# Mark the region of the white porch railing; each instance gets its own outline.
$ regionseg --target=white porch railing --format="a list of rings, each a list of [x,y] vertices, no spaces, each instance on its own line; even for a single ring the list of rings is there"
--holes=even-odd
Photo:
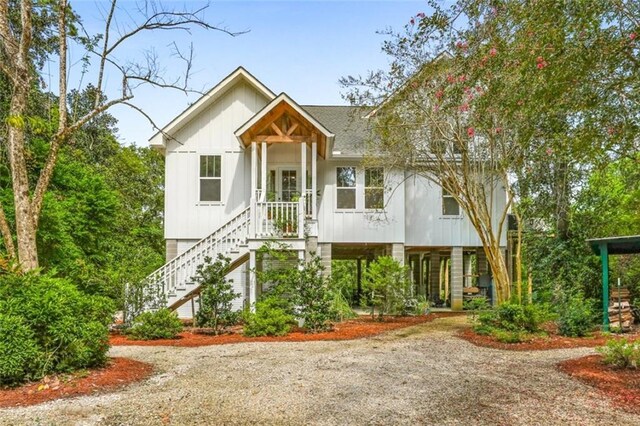
[[[287,238],[303,238],[304,234],[304,225],[305,197],[301,197],[299,201],[295,202],[256,202],[256,238],[262,238],[278,237]]]
[[[305,203],[305,213],[307,217],[312,217],[313,213],[313,192],[310,188],[306,190]]]

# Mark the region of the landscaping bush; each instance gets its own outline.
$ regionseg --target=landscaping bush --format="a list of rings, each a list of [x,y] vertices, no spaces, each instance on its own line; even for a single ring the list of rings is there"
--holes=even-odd
[[[524,337],[524,333],[520,331],[510,331],[498,329],[494,329],[489,333],[492,335],[500,342],[513,344],[514,343],[518,343],[522,342]]]
[[[597,351],[603,355],[603,361],[605,364],[614,366],[620,368],[631,368],[636,369],[640,367],[640,341],[631,342],[626,339],[612,339],[606,342],[606,346],[596,348]]]
[[[15,383],[29,379],[37,379],[49,373],[63,372],[103,365],[107,359],[108,341],[108,326],[112,321],[112,315],[115,308],[111,301],[103,297],[84,294],[67,280],[39,274],[34,272],[22,275],[10,274],[0,275],[0,311],[4,316],[4,331],[11,324],[16,324],[16,336],[0,336],[1,342],[8,342],[14,339],[16,344],[24,347],[25,351],[22,360],[9,362],[23,366],[14,368],[14,372],[3,378],[4,383]],[[34,342],[36,350],[34,350],[30,341]],[[18,373],[22,367],[22,375]]]
[[[521,305],[509,302],[504,302],[494,310],[481,313],[478,318],[480,324],[486,327],[490,327],[513,332],[526,332],[533,333],[540,330],[540,325],[550,317],[545,307],[533,304],[525,305]]]
[[[377,258],[364,273],[363,287],[367,297],[367,302],[371,308],[371,314],[373,318],[377,307],[380,319],[385,314],[401,314],[406,313],[408,308],[415,304],[411,299],[415,300],[411,292],[411,284],[408,278],[408,267],[402,265],[396,260],[389,256],[383,256]]]
[[[265,267],[258,274],[258,280],[266,295],[277,296],[287,302],[288,312],[295,317],[303,321],[303,327],[309,332],[319,332],[331,328],[330,322],[336,315],[332,309],[333,303],[329,281],[324,275],[320,258],[313,253],[308,260],[292,259],[291,252],[286,250],[287,246],[268,244],[261,248],[259,253]]]
[[[145,312],[136,317],[131,327],[126,332],[130,339],[138,340],[174,339],[182,331],[183,325],[175,313],[165,307],[153,312]]]
[[[237,323],[240,318],[240,313],[233,311],[232,301],[242,295],[233,291],[233,281],[225,278],[229,271],[230,259],[218,254],[218,257],[214,263],[209,257],[205,258],[205,263],[197,267],[196,276],[192,278],[193,280],[201,285],[199,309],[196,316],[196,321],[199,326],[211,327],[214,334],[220,334],[226,331],[228,327]]]
[[[2,314],[0,312],[0,385],[12,384],[36,376],[42,361],[42,354],[35,340],[33,333],[21,317]]]
[[[579,296],[575,296],[570,298],[564,303],[560,305],[559,316],[557,322],[559,333],[562,335],[572,337],[581,337],[585,336],[593,330],[596,315],[594,310],[592,301],[586,300]]]
[[[292,326],[295,322],[295,318],[288,312],[288,302],[280,298],[273,296],[269,296],[257,302],[253,313],[249,312],[245,314],[245,322],[243,332],[245,336],[253,337],[262,336],[279,336],[286,335],[290,331]]]

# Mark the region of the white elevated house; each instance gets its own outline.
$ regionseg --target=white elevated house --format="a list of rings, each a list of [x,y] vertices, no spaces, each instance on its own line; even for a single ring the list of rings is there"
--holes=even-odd
[[[283,240],[303,258],[316,251],[330,274],[332,259],[355,259],[367,261],[386,253],[410,265],[416,292],[435,302],[445,300],[452,309],[462,309],[463,287],[475,284],[474,278],[487,273],[487,264],[478,235],[453,198],[424,178],[400,170],[363,166],[364,145],[368,137],[366,113],[355,106],[301,106],[284,93],[277,95],[242,67],[234,71],[150,139],[151,146],[163,152],[166,160],[165,231],[167,263],[149,278],[164,288],[170,308],[178,309],[181,316],[190,317],[197,306],[198,287],[191,280],[197,266],[207,256],[215,258],[219,252],[232,259],[231,279],[242,297],[237,300],[237,308],[253,305],[260,292],[255,280],[256,252],[267,240]],[[503,208],[506,198],[502,192],[494,202],[497,211]]]

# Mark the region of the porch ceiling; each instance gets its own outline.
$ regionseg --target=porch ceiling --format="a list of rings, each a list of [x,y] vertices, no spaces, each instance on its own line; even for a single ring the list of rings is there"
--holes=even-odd
[[[326,159],[327,148],[334,135],[286,95],[283,93],[277,97],[235,132],[236,136],[245,147],[250,146],[252,142],[272,144],[277,143],[308,143],[317,142],[317,151],[319,156]]]

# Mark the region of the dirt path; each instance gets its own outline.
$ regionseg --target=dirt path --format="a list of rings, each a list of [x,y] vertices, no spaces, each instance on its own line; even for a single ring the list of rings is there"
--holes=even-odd
[[[159,373],[147,381],[116,393],[54,402],[39,406],[0,411],[0,425],[29,424],[102,424],[106,425],[219,424],[500,424],[508,425],[523,424],[640,424],[640,418],[618,410],[601,398],[597,391],[567,377],[555,369],[557,361],[593,353],[589,348],[540,352],[509,352],[476,347],[452,335],[464,324],[464,317],[443,319],[369,339],[335,342],[281,343],[254,343],[194,348],[157,347],[120,347],[112,349],[112,355],[129,357],[153,363]]]

